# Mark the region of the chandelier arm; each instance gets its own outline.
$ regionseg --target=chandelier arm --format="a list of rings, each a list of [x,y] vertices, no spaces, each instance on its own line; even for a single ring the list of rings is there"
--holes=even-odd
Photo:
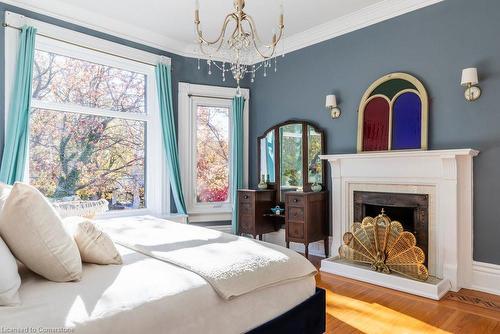
[[[241,24],[237,21],[236,20],[236,25],[232,33],[231,34],[231,38],[235,38],[240,30]]]
[[[243,21],[247,21],[249,23],[252,33],[252,34],[259,43],[263,44],[264,47],[269,48],[275,47],[278,44],[282,37],[284,29],[284,25],[282,25],[278,26],[280,30],[275,42],[268,45],[268,44],[263,43],[255,27],[256,26],[255,22],[252,17],[248,15],[244,17]]]
[[[229,14],[225,17],[223,25],[220,33],[216,40],[212,41],[209,41],[204,38],[203,39],[202,33],[200,29],[200,25],[201,21],[195,21],[196,27],[196,31],[198,36],[199,44],[203,43],[210,46],[219,43],[221,39],[223,39],[228,23],[229,25],[230,19],[235,19],[237,23],[237,19],[233,13]]]
[[[276,40],[270,44],[268,44],[262,43],[262,41],[257,31],[257,28],[255,28],[255,22],[251,16],[248,15],[243,18],[243,21],[247,21],[249,25],[252,32],[253,39],[254,41],[254,45],[255,45],[257,41],[262,44],[265,48],[269,49],[273,49],[274,54],[274,50],[283,36],[283,31],[285,26],[281,24],[279,27],[279,33],[276,37]],[[269,58],[273,55],[271,53],[271,56],[267,58]]]
[[[212,57],[218,52],[219,52],[223,44],[224,40],[224,38],[222,38],[221,40],[220,38],[219,44],[212,53],[205,51],[203,47],[208,45],[204,45],[203,43],[200,43],[200,50],[204,56]]]
[[[267,54],[266,53],[265,51],[261,51],[257,42],[258,39],[254,37],[256,36],[255,35],[251,35],[255,38],[252,38],[253,44],[256,51],[260,56],[266,60],[272,58],[274,54],[276,49],[276,45],[272,46],[273,45],[270,46],[264,45],[264,47],[271,51]]]
[[[260,56],[266,60],[272,58],[275,52],[276,46],[265,46],[266,48],[271,49],[271,52],[267,55],[260,51],[259,46],[258,47],[256,39],[253,39],[253,44],[255,49]]]

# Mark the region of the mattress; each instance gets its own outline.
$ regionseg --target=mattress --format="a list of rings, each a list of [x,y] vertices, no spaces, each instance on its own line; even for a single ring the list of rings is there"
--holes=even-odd
[[[124,247],[118,246],[124,262],[121,266],[110,265],[104,266],[85,264],[83,270],[83,278],[80,282],[58,283],[48,281],[25,269],[21,269],[22,286],[20,290],[22,305],[14,307],[0,307],[0,328],[6,329],[21,328],[34,328],[41,332],[48,329],[55,333],[201,333],[242,333],[252,329],[284,313],[314,294],[315,290],[315,281],[313,276],[259,290],[230,300],[223,300],[206,281],[195,273],[165,262],[154,259]]]

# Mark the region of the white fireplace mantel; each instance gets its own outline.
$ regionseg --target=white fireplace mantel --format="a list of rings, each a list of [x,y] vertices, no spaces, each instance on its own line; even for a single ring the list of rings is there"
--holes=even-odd
[[[342,237],[345,232],[350,231],[353,214],[353,192],[357,190],[408,193],[421,193],[428,194],[430,199],[429,222],[429,270],[432,275],[448,283],[446,290],[450,289],[456,291],[461,288],[470,286],[472,273],[473,171],[473,158],[480,152],[472,149],[456,149],[448,150],[371,152],[354,154],[324,155],[320,157],[330,163],[332,182],[332,238],[331,253],[333,257],[323,261],[321,270],[340,275],[344,272],[337,267],[333,270],[332,261],[338,254],[338,249],[342,242]],[[384,282],[384,277],[389,281],[391,276],[383,274],[369,282],[398,289],[393,283]],[[400,287],[402,291],[411,292],[412,288]],[[351,272],[350,277],[362,280],[365,275],[353,277]],[[438,300],[441,296],[430,297]]]

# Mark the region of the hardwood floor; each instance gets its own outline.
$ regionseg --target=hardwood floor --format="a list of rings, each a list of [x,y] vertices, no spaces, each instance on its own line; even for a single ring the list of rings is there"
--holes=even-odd
[[[457,293],[449,293],[440,302],[384,288],[334,275],[320,272],[316,278],[318,286],[324,288],[327,292],[327,333],[365,333],[369,334],[388,333],[396,334],[403,333],[462,333],[466,334],[481,333],[500,333],[500,296],[463,289]],[[320,258],[309,257],[311,261],[319,268]]]

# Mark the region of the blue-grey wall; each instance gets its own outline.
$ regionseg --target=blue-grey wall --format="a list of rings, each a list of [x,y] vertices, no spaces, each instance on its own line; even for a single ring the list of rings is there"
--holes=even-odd
[[[430,149],[460,148],[473,148],[481,150],[480,156],[474,160],[474,260],[500,264],[500,207],[499,202],[500,192],[500,0],[449,0],[294,52],[280,61],[278,73],[258,80],[251,87],[252,91],[250,125],[251,145],[251,180],[254,187],[257,182],[256,137],[274,124],[292,118],[308,119],[318,124],[327,131],[327,153],[356,153],[357,117],[357,108],[363,93],[374,80],[390,72],[400,71],[411,73],[422,80],[430,96],[429,142]],[[472,66],[478,67],[483,95],[476,103],[466,103],[460,81],[461,69]],[[330,93],[336,93],[343,113],[340,119],[332,120],[324,106],[325,96]]]
[[[197,59],[184,57],[120,38],[73,24],[0,2],[0,18],[4,23],[5,11],[13,12],[35,19],[100,38],[156,54],[167,56],[171,58],[172,69],[173,100],[175,117],[177,121],[178,82],[187,82],[197,84],[235,87],[236,83],[231,76],[227,76],[226,82],[222,82],[220,74],[217,70],[211,71],[214,73],[209,76],[206,69],[206,62],[201,62],[201,70],[197,70]],[[5,117],[4,104],[5,84],[4,79],[5,67],[4,50],[5,46],[4,39],[4,27],[0,27],[0,161],[3,148],[4,134],[4,123]],[[248,88],[247,82],[243,80],[242,87]],[[171,206],[173,211],[175,211],[175,205],[172,200]],[[181,153],[183,148],[180,148]]]

